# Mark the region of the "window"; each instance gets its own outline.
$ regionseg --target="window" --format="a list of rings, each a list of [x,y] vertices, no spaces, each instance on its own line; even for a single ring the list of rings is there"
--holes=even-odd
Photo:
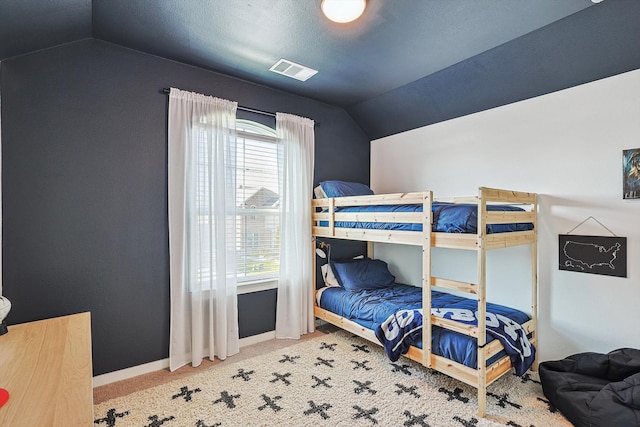
[[[273,129],[249,120],[237,119],[237,129],[236,178],[237,188],[236,247],[237,251],[236,264],[239,286],[243,283],[276,279],[279,271],[280,232],[278,170],[278,154],[276,134]]]
[[[276,135],[273,129],[252,121],[237,119],[236,127],[235,167],[231,166],[229,170],[236,178],[236,217],[227,222],[227,227],[235,227],[236,245],[236,272],[238,285],[259,282],[273,281],[278,278],[279,268],[280,230],[278,183],[278,151]],[[210,227],[212,205],[210,198],[210,175],[214,173],[208,165],[212,154],[208,152],[206,141],[209,136],[204,127],[198,134],[197,154],[198,162],[198,183],[195,191],[198,210],[198,226]],[[198,283],[207,283],[212,279],[210,264],[215,261],[211,250],[210,233],[197,233],[200,258],[203,260],[198,271]]]

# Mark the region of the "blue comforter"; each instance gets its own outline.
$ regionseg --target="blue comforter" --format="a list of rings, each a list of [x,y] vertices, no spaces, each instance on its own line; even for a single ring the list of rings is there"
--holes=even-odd
[[[406,353],[416,340],[422,340],[422,327],[423,318],[421,308],[411,310],[402,310],[390,315],[386,321],[376,327],[375,334],[384,347],[388,357],[393,361],[398,360],[402,354]],[[526,332],[521,325],[502,315],[486,312],[486,326],[487,334],[499,340],[502,344],[511,361],[517,375],[522,376],[534,362],[535,350],[529,341]],[[458,321],[467,324],[477,326],[478,322],[476,309],[448,308],[433,308],[430,313],[435,316]]]
[[[474,204],[458,204],[439,202],[432,203],[433,221],[432,231],[437,232],[460,233],[477,233],[477,220],[478,206]],[[366,222],[336,221],[335,226],[341,228],[357,228],[376,229],[422,231],[422,223],[400,223]],[[422,205],[373,205],[371,206],[349,207],[337,207],[335,212],[422,212]],[[533,223],[514,223],[512,224],[493,224],[487,225],[487,233],[494,233],[533,230]],[[520,208],[508,205],[487,205],[487,211],[524,211]],[[321,221],[319,226],[327,226],[329,222]]]
[[[387,288],[371,290],[348,291],[340,287],[323,288],[319,303],[321,307],[355,322],[367,328],[375,331],[391,316],[403,310],[420,310],[422,305],[422,288],[399,284]],[[439,327],[432,327],[432,352],[470,367],[477,368],[477,339]],[[432,309],[465,310],[473,312],[477,309],[477,302],[471,299],[432,290]],[[530,320],[529,316],[521,311],[497,304],[487,303],[487,312],[510,319],[518,325]],[[407,347],[404,352],[408,351],[408,345],[422,347],[422,337],[421,328],[414,323],[408,326],[414,331],[406,336]],[[535,350],[531,347],[531,354],[518,370],[524,372],[528,369]],[[487,362],[492,363],[504,354],[498,354]],[[487,333],[487,343],[497,338]]]

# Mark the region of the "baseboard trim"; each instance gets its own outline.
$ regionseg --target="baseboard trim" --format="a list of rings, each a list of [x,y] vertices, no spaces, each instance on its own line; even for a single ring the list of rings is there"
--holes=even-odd
[[[104,374],[93,377],[93,386],[94,388],[115,382],[133,378],[133,377],[169,368],[169,358],[164,359]],[[275,339],[275,330],[257,335],[243,338],[239,340],[240,348],[266,341],[273,339]]]
[[[244,347],[262,342],[277,338],[274,331],[264,333],[247,337],[240,339],[239,344],[241,348]]]
[[[169,358],[168,358],[116,371],[96,376],[93,377],[93,388],[97,387],[115,382],[132,378],[137,376],[164,369],[168,369],[169,365]]]

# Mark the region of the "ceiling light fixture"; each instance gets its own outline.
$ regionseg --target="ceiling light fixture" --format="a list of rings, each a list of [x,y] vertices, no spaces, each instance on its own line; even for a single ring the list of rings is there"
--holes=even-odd
[[[321,4],[321,8],[326,17],[332,21],[339,23],[346,23],[354,21],[362,15],[366,6],[366,0],[322,0]]]

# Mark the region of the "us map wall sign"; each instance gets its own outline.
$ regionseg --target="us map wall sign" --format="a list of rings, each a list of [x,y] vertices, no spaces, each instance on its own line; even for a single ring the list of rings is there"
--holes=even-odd
[[[620,277],[627,277],[627,250],[626,237],[613,237],[574,235],[567,234],[565,235],[559,235],[559,269],[563,270],[604,275]]]

